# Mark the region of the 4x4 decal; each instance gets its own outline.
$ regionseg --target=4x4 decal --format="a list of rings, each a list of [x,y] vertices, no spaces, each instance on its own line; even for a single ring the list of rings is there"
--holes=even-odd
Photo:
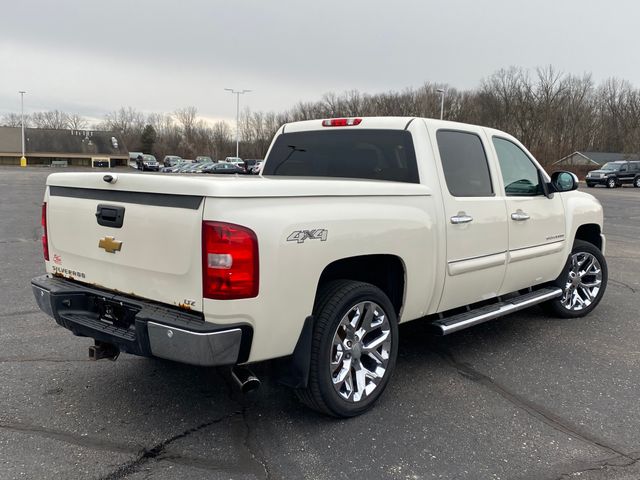
[[[326,241],[328,236],[328,229],[313,229],[311,230],[301,230],[292,232],[287,238],[287,241],[294,241],[298,243],[302,243],[308,239],[315,240]]]

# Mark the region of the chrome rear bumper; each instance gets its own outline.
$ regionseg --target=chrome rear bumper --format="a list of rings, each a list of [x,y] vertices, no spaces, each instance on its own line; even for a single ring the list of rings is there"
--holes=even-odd
[[[153,356],[188,364],[203,366],[233,365],[245,361],[248,356],[252,334],[251,326],[243,325],[216,325],[205,321],[200,313],[190,312],[92,287],[61,278],[46,275],[32,279],[32,288],[37,303],[41,310],[55,319],[57,323],[77,335],[87,337],[116,346],[120,351],[143,356]]]

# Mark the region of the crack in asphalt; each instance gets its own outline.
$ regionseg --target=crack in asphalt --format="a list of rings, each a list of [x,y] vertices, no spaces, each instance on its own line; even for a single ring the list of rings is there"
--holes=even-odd
[[[7,239],[0,239],[0,244],[4,244],[23,243],[29,243],[36,242],[39,240],[35,239],[15,238],[11,238]]]
[[[637,290],[626,283],[621,281],[610,278],[609,277],[608,282],[618,286],[625,287],[630,290],[633,294],[637,293]]]
[[[93,360],[87,359],[79,360],[81,359],[70,359],[48,358],[13,358],[9,357],[3,358],[0,357],[0,363],[35,363],[39,362],[46,363],[81,363],[94,362]]]
[[[248,421],[247,416],[247,411],[246,407],[242,407],[242,418],[246,433],[243,441],[243,445],[247,451],[254,461],[260,464],[264,472],[266,480],[271,480],[271,475],[269,470],[265,459],[262,455],[258,455],[251,446],[251,442],[252,430]]]
[[[235,398],[233,387],[228,379],[217,372],[227,390],[227,397],[240,408],[221,417],[220,417],[184,431],[161,442],[148,449],[143,449],[136,459],[122,465],[109,474],[100,478],[100,480],[120,480],[140,470],[143,465],[152,460],[164,461],[207,470],[231,472],[239,470],[237,463],[228,463],[217,461],[212,461],[206,458],[167,454],[165,449],[171,444],[192,434],[237,416],[241,417],[245,432],[243,437],[242,444],[250,459],[255,465],[257,469],[247,469],[257,476],[258,470],[263,471],[265,480],[271,480],[271,475],[265,460],[251,445],[252,430],[247,417],[248,410],[244,402]]]
[[[0,318],[15,316],[26,315],[39,313],[42,311],[39,309],[30,309],[32,310],[27,310],[12,312],[4,313],[0,313]]]
[[[565,480],[575,476],[579,476],[585,473],[595,471],[601,471],[609,468],[624,469],[635,465],[640,459],[627,456],[618,456],[593,463],[590,466],[568,472],[564,472],[553,480]],[[620,459],[628,460],[624,463],[611,463]],[[632,459],[628,461],[630,457]]]
[[[122,465],[114,471],[105,476],[101,477],[101,480],[116,480],[123,479],[139,470],[142,466],[151,460],[160,457],[168,446],[174,442],[206,428],[229,419],[237,415],[241,415],[241,411],[235,411],[215,419],[201,424],[186,430],[167,439],[160,442],[148,449],[143,449],[137,458]]]
[[[42,437],[60,441],[66,443],[84,447],[88,447],[97,450],[108,451],[122,453],[131,453],[139,451],[139,445],[128,445],[110,441],[105,439],[86,436],[50,429],[43,427],[20,423],[10,423],[0,422],[0,429],[19,433],[30,434],[34,434]]]
[[[460,362],[448,351],[440,348],[437,353],[462,376],[468,379],[486,387],[499,395],[516,407],[526,412],[533,417],[541,421],[548,426],[571,437],[576,438],[595,447],[611,452],[616,457],[625,458],[632,462],[637,460],[610,443],[580,429],[566,420],[548,410],[501,385],[490,377],[480,372],[468,363]]]
[[[242,396],[239,400],[234,393],[238,392],[233,386],[230,379],[226,376],[220,375],[218,371],[218,376],[223,382],[227,390],[227,397],[241,408],[242,419],[245,429],[245,435],[243,441],[243,446],[253,461],[261,466],[266,480],[271,480],[271,474],[264,456],[257,450],[252,447],[251,443],[251,439],[253,431],[247,417],[248,409],[244,400],[251,397]]]

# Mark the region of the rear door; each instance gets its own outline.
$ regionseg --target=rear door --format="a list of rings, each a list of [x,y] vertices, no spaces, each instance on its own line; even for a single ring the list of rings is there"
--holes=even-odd
[[[50,185],[47,199],[47,218],[50,254],[47,271],[88,284],[173,305],[180,305],[197,310],[202,310],[201,263],[201,227],[203,202],[201,196],[177,195],[91,188],[77,188]]]
[[[488,161],[487,154],[488,148],[486,136],[481,128],[464,125],[464,130],[454,130],[446,128],[430,128],[432,144],[438,147],[435,152],[444,203],[446,226],[446,271],[444,288],[438,309],[442,311],[497,296],[505,274],[508,243],[508,231],[505,198],[496,194],[499,184],[496,180],[497,172],[493,163]]]
[[[633,183],[634,173],[631,169],[631,163],[623,163],[620,168],[618,175],[618,179],[620,184],[629,184]]]

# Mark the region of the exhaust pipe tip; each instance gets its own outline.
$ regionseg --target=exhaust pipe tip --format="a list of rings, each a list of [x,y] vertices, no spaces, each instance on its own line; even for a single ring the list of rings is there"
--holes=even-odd
[[[236,383],[242,393],[245,394],[256,390],[260,387],[261,383],[258,377],[250,370],[246,367],[237,367],[237,366],[232,369],[231,374],[233,379]]]

